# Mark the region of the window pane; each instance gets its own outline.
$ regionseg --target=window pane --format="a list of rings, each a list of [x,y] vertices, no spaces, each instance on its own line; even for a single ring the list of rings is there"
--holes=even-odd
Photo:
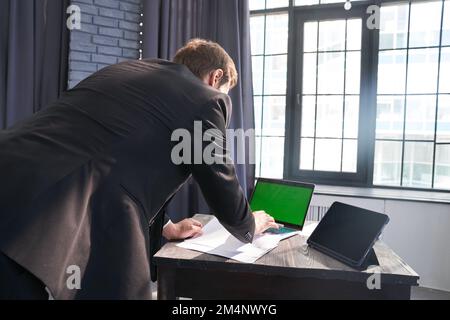
[[[314,139],[304,138],[301,139],[300,154],[300,169],[303,170],[313,170],[313,165],[314,143]]]
[[[347,140],[347,139],[343,141],[343,150],[342,171],[345,172],[356,172],[357,170],[357,140]]]
[[[404,96],[378,96],[377,101],[376,135],[377,139],[403,139],[404,108]]]
[[[430,188],[432,179],[433,147],[433,143],[419,142],[405,142],[403,177],[403,186],[409,187],[426,188]]]
[[[362,33],[362,23],[361,19],[349,19],[347,22],[347,50],[359,50],[361,49]]]
[[[261,137],[256,136],[255,139],[255,175],[256,177],[260,177],[261,175],[260,176],[261,169],[260,171],[261,165]]]
[[[434,140],[435,123],[436,101],[436,95],[428,95],[426,96],[407,96],[406,106],[405,140]]]
[[[261,177],[271,178],[275,178],[279,179],[283,178],[283,174],[284,142],[284,138],[272,137],[268,138],[264,137],[262,139],[261,173]]]
[[[249,0],[249,6],[250,10],[258,10],[265,9],[265,0]]]
[[[347,94],[360,94],[360,86],[361,64],[361,52],[347,52],[346,63],[346,90],[345,90]]]
[[[409,51],[408,74],[408,93],[425,93],[432,94],[436,93],[437,87],[437,80],[438,62],[439,48],[434,49],[414,49]]]
[[[345,50],[345,20],[336,20],[332,21],[323,21],[319,22],[319,51],[341,50]]]
[[[259,136],[260,134],[261,136],[262,120],[262,97],[260,96],[255,96],[254,99],[254,106],[255,126],[255,135]]]
[[[434,187],[440,189],[450,189],[450,145],[436,145],[436,157],[435,172],[435,176]]]
[[[442,45],[450,45],[450,0],[446,0],[445,2],[443,28],[442,41]]]
[[[318,37],[317,30],[318,24],[315,20],[314,22],[306,22],[304,25],[304,45],[303,43],[304,49],[303,47],[304,52],[313,52],[317,51],[317,35]]]
[[[314,169],[318,171],[328,171],[341,172],[341,156],[342,140],[338,139],[317,139],[316,142],[314,164]]]
[[[263,54],[264,52],[264,23],[265,17],[263,16],[252,16],[250,19],[251,44],[251,50],[253,55],[259,54]]]
[[[450,143],[450,95],[440,95],[439,98],[438,120],[437,127],[437,142],[446,142]]]
[[[401,177],[402,148],[402,142],[382,141],[378,141],[377,140],[375,150],[374,177],[374,185],[381,185],[400,186],[401,181],[400,177]]]
[[[378,94],[404,94],[405,89],[406,67],[406,50],[396,50],[394,51],[384,51],[379,53],[378,80]]]
[[[450,48],[442,48],[441,51],[440,73],[440,85],[439,92],[442,93],[450,93]]]
[[[262,56],[256,56],[252,57],[252,67],[253,87],[254,95],[262,95],[263,77],[263,62],[264,60]]]
[[[309,5],[319,4],[319,0],[295,0],[295,4],[296,6]]]
[[[317,101],[317,112],[316,135],[317,137],[336,138],[342,138],[343,106],[343,96],[318,96]]]
[[[283,96],[272,96],[268,97],[264,97],[263,114],[263,136],[284,136],[285,132],[285,114],[286,98]]]
[[[344,3],[347,1],[345,0],[321,0],[320,2],[321,4],[334,3]],[[360,0],[352,0],[352,2],[358,1],[362,1]]]
[[[294,0],[294,4],[297,6],[313,5],[318,4],[319,4],[319,0]],[[343,3],[343,4],[347,1],[345,0],[320,0],[321,5],[322,4],[335,3]],[[351,2],[361,1],[365,1],[363,0],[351,0]],[[277,0],[272,0],[275,1]]]
[[[268,10],[269,9],[273,8],[288,7],[289,5],[289,0],[267,0],[266,6]]]
[[[344,133],[344,138],[358,138],[359,114],[359,96],[345,96],[345,110]]]
[[[343,94],[344,72],[344,53],[319,53],[318,64],[318,90],[319,94]]]
[[[439,45],[440,38],[441,18],[442,1],[428,1],[424,2],[411,3],[411,10],[410,35],[409,46],[414,47],[435,46]]]
[[[407,44],[408,28],[409,4],[403,4],[401,5],[390,5],[382,6],[380,12],[380,40],[379,38],[380,49],[385,49],[406,48]]]
[[[282,54],[287,53],[288,33],[288,14],[277,14],[275,15],[266,15],[266,43],[265,54]]]
[[[315,127],[314,129],[315,121],[315,106],[316,100],[315,96],[304,96],[302,102],[302,108],[301,131],[301,136],[304,137],[314,137],[314,133]]]
[[[315,53],[307,53],[303,55],[303,85],[303,94],[315,94],[316,92],[316,69],[317,71],[316,64],[317,54]]]
[[[279,56],[267,56],[265,59],[265,65],[264,88],[264,94],[277,94],[286,95],[287,70],[287,55],[281,55]]]

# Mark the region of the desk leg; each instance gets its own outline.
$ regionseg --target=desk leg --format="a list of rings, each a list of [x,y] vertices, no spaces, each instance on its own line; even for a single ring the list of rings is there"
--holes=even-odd
[[[163,267],[158,267],[158,291],[157,300],[176,300],[175,286],[176,274],[175,269],[171,268]]]

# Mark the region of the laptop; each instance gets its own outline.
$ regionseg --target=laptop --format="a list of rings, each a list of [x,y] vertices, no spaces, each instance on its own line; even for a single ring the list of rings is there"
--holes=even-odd
[[[264,211],[274,218],[276,222],[280,225],[280,229],[270,228],[266,232],[279,234],[297,231],[301,231],[305,221],[315,186],[312,184],[282,180],[258,178],[252,195],[250,201],[250,206],[253,211]]]
[[[373,246],[390,220],[387,215],[338,202],[334,202],[307,241],[308,245],[315,249],[336,259],[356,269],[365,269],[370,265],[377,265],[376,256],[373,250]]]

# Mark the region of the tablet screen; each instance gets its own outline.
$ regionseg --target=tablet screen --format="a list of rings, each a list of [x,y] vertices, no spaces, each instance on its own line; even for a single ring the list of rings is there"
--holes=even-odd
[[[308,243],[311,242],[355,262],[359,262],[370,248],[389,219],[386,215],[341,203],[335,202],[331,207],[308,240]]]

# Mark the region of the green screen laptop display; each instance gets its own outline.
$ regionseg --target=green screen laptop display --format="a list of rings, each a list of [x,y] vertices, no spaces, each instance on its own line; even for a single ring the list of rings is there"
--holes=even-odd
[[[274,218],[278,222],[294,225],[302,227],[307,213],[310,202],[314,189],[314,185],[293,185],[275,181],[258,180],[250,204],[252,211],[258,211],[263,210]]]

